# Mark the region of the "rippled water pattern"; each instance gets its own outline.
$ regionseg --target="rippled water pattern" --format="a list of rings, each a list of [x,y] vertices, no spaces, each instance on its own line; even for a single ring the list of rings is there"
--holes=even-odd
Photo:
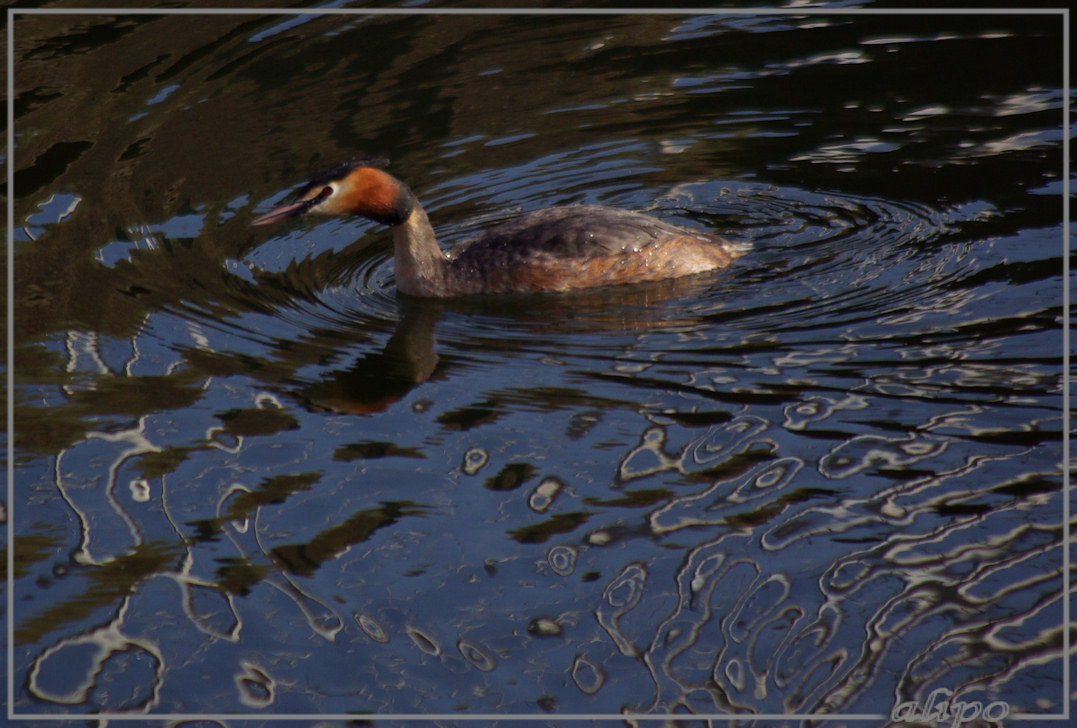
[[[882,725],[902,701],[924,706],[934,690],[1010,713],[1006,726],[1066,709],[1064,612],[1062,27],[1059,15],[481,16],[17,16],[15,23],[15,478],[8,510],[14,537],[12,709],[19,715],[121,714],[250,716],[451,715],[686,715],[847,716],[825,725]],[[578,294],[426,302],[396,295],[388,234],[367,222],[324,220],[253,229],[247,223],[311,173],[358,152],[383,152],[424,203],[445,243],[520,211],[575,201],[636,208],[752,246],[732,268],[704,278]]]

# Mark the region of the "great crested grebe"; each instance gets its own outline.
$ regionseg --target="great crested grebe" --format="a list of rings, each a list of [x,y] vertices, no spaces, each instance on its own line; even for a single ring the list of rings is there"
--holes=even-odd
[[[495,226],[442,252],[426,213],[407,186],[383,170],[381,160],[359,158],[336,165],[302,187],[289,202],[253,220],[251,225],[263,225],[307,212],[330,215],[352,213],[392,227],[396,284],[400,292],[419,297],[449,297],[478,294],[564,291],[675,278],[723,268],[745,251],[720,237],[675,226],[642,213],[595,205],[572,205],[538,210]]]

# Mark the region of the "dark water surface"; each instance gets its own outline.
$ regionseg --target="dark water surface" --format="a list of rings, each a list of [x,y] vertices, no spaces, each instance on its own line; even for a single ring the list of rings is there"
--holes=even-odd
[[[941,689],[1014,725],[1066,709],[1063,554],[1063,27],[1060,15],[479,16],[22,15],[15,18],[14,483],[11,500],[13,708],[20,716],[104,713],[293,715],[348,714],[504,715],[733,714],[846,716],[825,725],[881,725],[900,703],[922,706]],[[366,221],[322,220],[251,229],[248,222],[312,173],[358,153],[384,154],[425,204],[444,243],[519,211],[578,201],[637,209],[753,245],[734,267],[705,278],[588,293],[430,302],[396,294],[388,232]]]

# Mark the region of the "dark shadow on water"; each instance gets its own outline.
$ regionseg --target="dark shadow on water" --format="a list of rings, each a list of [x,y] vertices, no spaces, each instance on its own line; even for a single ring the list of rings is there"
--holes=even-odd
[[[696,317],[678,310],[678,305],[714,285],[714,276],[695,277],[565,294],[523,294],[504,296],[479,296],[448,300],[415,298],[398,293],[397,299],[402,317],[382,350],[360,356],[347,369],[335,370],[294,393],[311,410],[362,415],[381,412],[431,378],[443,375],[453,364],[439,356],[436,335],[438,322],[444,313],[481,321],[473,345],[509,351],[531,345],[536,338],[569,333],[582,336],[616,333],[637,335],[650,331],[689,328],[699,324]],[[487,328],[501,329],[507,334],[497,338]]]

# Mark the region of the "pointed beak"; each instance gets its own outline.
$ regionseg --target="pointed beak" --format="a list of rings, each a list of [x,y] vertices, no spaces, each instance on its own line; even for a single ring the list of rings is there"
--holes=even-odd
[[[300,214],[307,210],[312,204],[313,200],[299,200],[290,202],[274,209],[252,220],[250,224],[254,226],[264,225],[272,223]]]

